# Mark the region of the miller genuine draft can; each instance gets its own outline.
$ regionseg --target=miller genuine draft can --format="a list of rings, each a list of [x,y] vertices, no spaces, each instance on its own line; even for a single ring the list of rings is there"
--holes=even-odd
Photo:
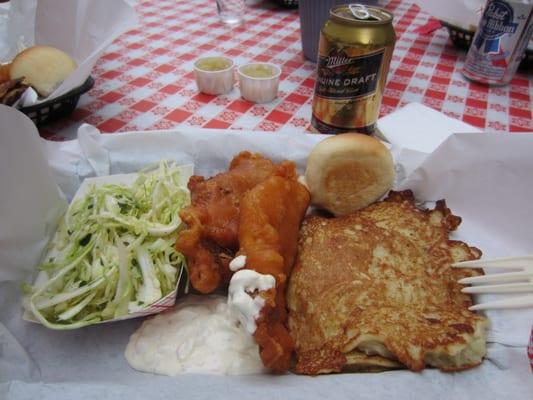
[[[377,120],[396,37],[392,24],[392,15],[383,9],[355,4],[334,7],[330,11],[330,16],[321,31],[317,64],[317,75],[312,110],[312,125],[319,133],[334,134],[351,131],[372,134]]]
[[[533,3],[514,0],[488,0],[475,35],[465,60],[463,72],[466,78],[490,85],[503,85],[509,83],[516,71],[521,61],[530,38],[533,32]]]

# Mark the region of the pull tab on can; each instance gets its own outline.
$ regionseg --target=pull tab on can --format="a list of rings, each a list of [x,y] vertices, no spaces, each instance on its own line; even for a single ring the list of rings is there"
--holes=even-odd
[[[370,14],[368,10],[365,5],[361,4],[349,4],[348,6],[350,11],[356,19],[361,20],[366,20],[370,18]]]

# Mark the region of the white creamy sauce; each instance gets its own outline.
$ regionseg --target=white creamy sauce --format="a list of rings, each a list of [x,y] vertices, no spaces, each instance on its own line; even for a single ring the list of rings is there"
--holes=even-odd
[[[230,311],[225,296],[200,296],[190,295],[178,302],[175,309],[158,315],[145,321],[142,325],[131,337],[125,351],[125,356],[131,367],[140,371],[173,376],[185,373],[241,375],[262,373],[266,371],[260,358],[258,347],[253,338]]]
[[[308,189],[307,183],[304,175],[299,175],[297,181],[298,179],[298,182],[302,185],[307,189]]]
[[[243,268],[246,264],[246,256],[244,255],[240,255],[236,257],[229,263],[229,269],[234,272],[239,270]]]
[[[258,295],[254,297],[250,295],[255,291],[264,291],[275,287],[275,278],[271,275],[262,274],[252,270],[246,269],[241,269],[234,274],[231,279],[228,291],[228,305],[231,312],[235,315],[250,334],[254,333],[257,327],[255,321],[264,305],[264,299]]]

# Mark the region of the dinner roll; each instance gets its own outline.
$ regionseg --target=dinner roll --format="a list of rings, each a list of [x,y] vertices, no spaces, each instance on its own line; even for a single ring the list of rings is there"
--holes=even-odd
[[[39,45],[28,48],[17,55],[13,60],[10,69],[10,75],[11,79],[16,79],[21,77],[25,77],[27,82],[43,97],[49,96],[77,67],[76,62],[67,54],[61,50],[50,46],[43,46]]]
[[[386,146],[376,139],[370,136],[354,133],[347,133],[328,138],[317,144],[308,157],[305,179],[312,198],[312,203],[325,209],[337,216],[346,215],[364,207],[376,201],[390,189],[394,180],[394,168],[392,156]]]

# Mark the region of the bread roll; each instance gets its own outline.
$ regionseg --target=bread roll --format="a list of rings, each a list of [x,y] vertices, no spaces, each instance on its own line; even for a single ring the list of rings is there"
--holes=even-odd
[[[374,202],[384,195],[392,186],[394,179],[394,168],[392,156],[388,149],[379,140],[363,134],[349,133],[327,138],[315,146],[308,158],[305,176],[306,183],[311,194],[312,203],[325,209],[337,216],[349,214]]]
[[[10,69],[10,75],[11,79],[16,79],[21,77],[25,77],[27,82],[38,92],[40,96],[47,97],[77,68],[76,62],[66,53],[54,47],[38,45],[28,48],[17,55],[13,60]]]

